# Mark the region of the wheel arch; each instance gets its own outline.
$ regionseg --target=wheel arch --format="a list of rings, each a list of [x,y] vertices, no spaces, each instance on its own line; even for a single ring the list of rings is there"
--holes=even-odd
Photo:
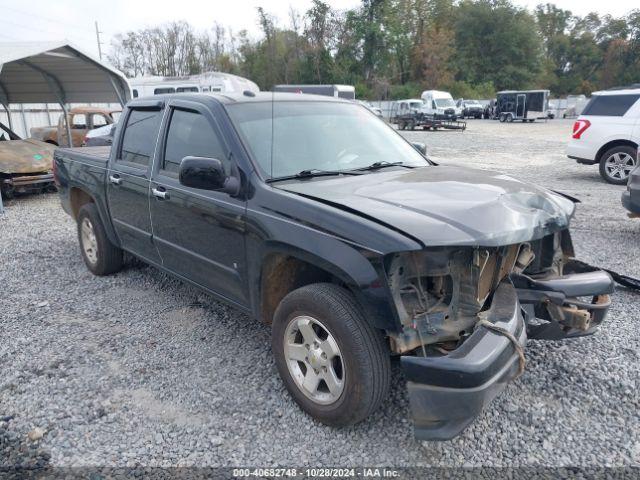
[[[639,144],[630,140],[624,139],[616,139],[608,142],[603,145],[598,151],[595,158],[597,162],[601,161],[604,154],[605,153],[612,148],[619,146],[628,146],[637,149]]]
[[[121,245],[119,240],[114,230],[108,213],[105,209],[107,208],[103,201],[96,197],[86,189],[81,186],[75,185],[69,187],[69,202],[70,212],[73,219],[77,220],[78,214],[81,208],[86,204],[91,203],[95,204],[99,215],[108,238],[114,245],[119,246]]]
[[[271,324],[274,312],[282,299],[290,292],[298,288],[315,283],[332,283],[341,286],[353,294],[366,316],[376,328],[385,330],[394,329],[396,316],[391,309],[391,299],[386,295],[381,294],[378,279],[372,280],[372,284],[363,287],[354,275],[350,274],[341,267],[307,251],[287,245],[277,244],[271,244],[264,252],[261,264],[260,274],[256,285],[258,294],[254,310],[260,321],[266,324]]]
[[[77,219],[79,211],[85,204],[92,203],[96,203],[92,195],[79,187],[75,186],[70,188],[69,195],[69,199],[71,210],[72,218]]]

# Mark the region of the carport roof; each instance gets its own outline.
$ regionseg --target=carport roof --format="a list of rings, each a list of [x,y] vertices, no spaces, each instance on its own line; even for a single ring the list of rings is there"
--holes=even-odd
[[[0,104],[19,103],[124,103],[131,98],[130,88],[125,76],[120,72],[94,58],[66,41],[57,42],[0,42]]]

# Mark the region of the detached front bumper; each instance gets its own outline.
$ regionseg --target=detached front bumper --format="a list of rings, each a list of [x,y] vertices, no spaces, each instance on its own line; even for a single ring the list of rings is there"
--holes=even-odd
[[[456,349],[444,356],[432,357],[402,356],[401,361],[407,381],[415,435],[418,440],[448,440],[462,432],[519,372],[518,348],[507,335],[480,326]],[[535,338],[556,339],[593,333],[605,317],[610,304],[608,294],[613,292],[613,279],[604,271],[593,271],[566,275],[555,279],[535,280],[525,276],[511,276],[518,289],[509,281],[503,281],[494,292],[491,307],[479,316],[507,332],[523,347],[531,333],[535,332]],[[541,318],[552,328],[543,328],[528,324]],[[594,297],[591,303],[581,299],[586,296]],[[550,315],[544,319],[544,312]]]
[[[439,357],[402,356],[401,360],[407,381],[416,438],[420,440],[448,440],[460,433],[480,414],[483,408],[495,398],[518,373],[519,361],[516,348],[505,335],[480,327],[458,348],[447,355]],[[496,289],[491,307],[485,314],[485,319],[510,332],[523,347],[527,340],[525,323],[520,308],[515,288],[511,284],[504,282]]]

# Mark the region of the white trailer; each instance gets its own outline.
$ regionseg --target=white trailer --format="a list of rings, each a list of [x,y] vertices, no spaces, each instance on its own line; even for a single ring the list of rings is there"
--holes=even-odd
[[[257,84],[243,77],[226,73],[213,71],[197,75],[174,77],[150,76],[134,78],[129,81],[132,88],[132,93],[134,98],[163,94],[194,92],[215,93],[240,93],[246,91],[259,92],[260,90]]]

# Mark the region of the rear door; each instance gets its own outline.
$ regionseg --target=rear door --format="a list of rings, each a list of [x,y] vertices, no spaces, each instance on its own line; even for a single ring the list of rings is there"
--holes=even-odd
[[[190,188],[181,185],[178,179],[178,173],[181,160],[188,155],[219,159],[229,174],[233,168],[230,150],[221,134],[215,115],[201,104],[179,100],[171,100],[162,138],[151,184],[150,210],[155,242],[160,253],[165,268],[241,306],[247,306],[247,296],[242,279],[245,268],[245,200],[230,197],[227,193]]]
[[[525,114],[526,106],[526,95],[524,94],[518,94],[516,98],[516,117],[521,118],[523,118]]]
[[[136,106],[128,110],[123,129],[120,133],[120,140],[117,144],[118,151],[112,152],[107,178],[107,192],[109,208],[113,224],[123,248],[151,263],[161,264],[158,252],[152,241],[152,234],[149,210],[149,191],[151,167],[159,133],[163,113],[163,109],[156,103],[151,107]]]

